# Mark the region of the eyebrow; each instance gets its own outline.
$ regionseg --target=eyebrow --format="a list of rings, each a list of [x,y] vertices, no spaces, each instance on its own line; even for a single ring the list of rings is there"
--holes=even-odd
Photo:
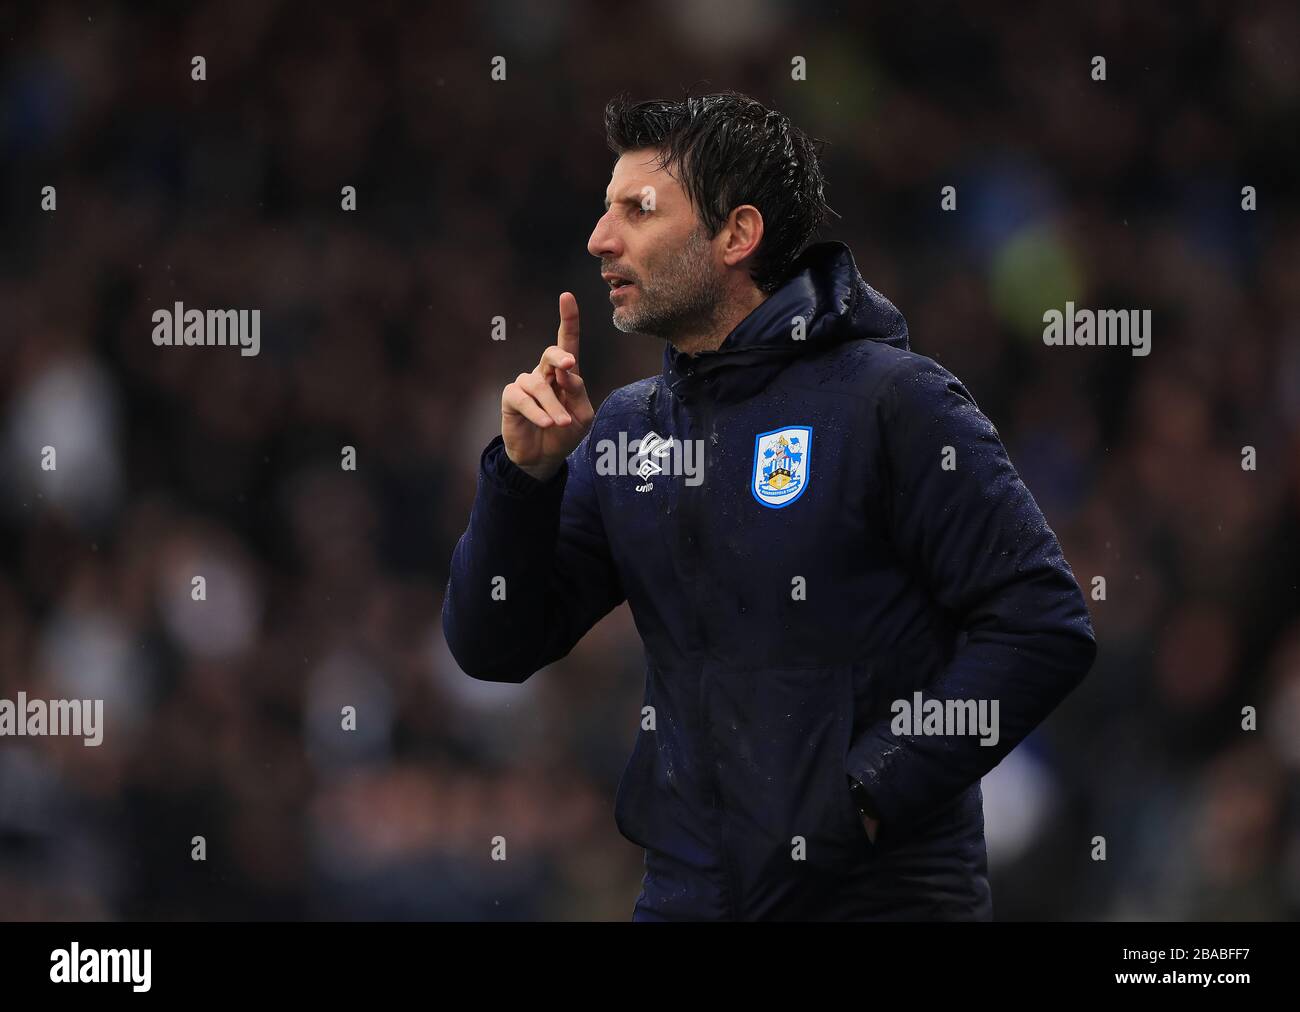
[[[633,203],[640,204],[639,191],[637,195],[626,195],[618,198],[618,203]],[[604,207],[607,212],[610,207],[612,202],[607,196],[604,200]]]

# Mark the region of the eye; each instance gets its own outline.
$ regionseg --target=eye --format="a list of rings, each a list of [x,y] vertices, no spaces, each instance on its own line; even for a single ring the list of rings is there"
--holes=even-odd
[[[648,215],[652,212],[643,206],[638,205],[637,210],[638,214],[643,216]]]

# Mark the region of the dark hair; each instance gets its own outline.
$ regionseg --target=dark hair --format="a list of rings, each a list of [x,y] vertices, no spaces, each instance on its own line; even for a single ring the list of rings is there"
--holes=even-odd
[[[745,95],[733,91],[686,98],[682,101],[652,100],[632,103],[622,94],[609,102],[604,112],[607,144],[616,155],[649,147],[658,150],[658,165],[677,175],[710,236],[716,235],[733,209],[746,203],[756,206],[764,218],[764,235],[751,261],[750,274],[759,289],[770,294],[786,279],[790,266],[834,211],[825,203],[823,177],[819,161],[823,141],[811,139],[782,114]]]

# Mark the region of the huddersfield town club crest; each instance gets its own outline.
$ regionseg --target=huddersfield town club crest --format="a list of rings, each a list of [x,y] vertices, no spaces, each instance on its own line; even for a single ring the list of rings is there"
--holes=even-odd
[[[771,508],[779,508],[789,505],[803,493],[809,479],[810,450],[812,431],[811,426],[789,426],[756,435],[751,491],[760,503]]]

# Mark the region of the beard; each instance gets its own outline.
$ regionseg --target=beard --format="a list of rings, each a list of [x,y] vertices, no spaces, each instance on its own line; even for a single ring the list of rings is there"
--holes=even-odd
[[[712,264],[708,237],[701,226],[693,231],[681,248],[666,254],[662,260],[649,263],[643,276],[636,281],[635,301],[615,308],[612,317],[613,326],[624,333],[640,333],[672,341],[677,336],[710,331],[722,312],[725,293],[723,276]]]

